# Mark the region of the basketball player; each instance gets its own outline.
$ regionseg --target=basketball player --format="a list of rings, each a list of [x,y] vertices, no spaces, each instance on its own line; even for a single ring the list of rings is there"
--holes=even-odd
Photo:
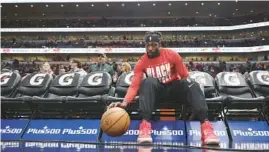
[[[199,84],[189,79],[189,74],[180,55],[172,50],[160,47],[161,37],[161,33],[157,32],[151,32],[146,34],[145,40],[146,44],[146,52],[136,64],[132,81],[123,102],[113,103],[107,108],[120,107],[124,108],[131,103],[139,91],[139,106],[140,114],[143,119],[139,127],[138,143],[152,142],[151,131],[152,130],[150,121],[151,121],[155,103],[160,100],[167,101],[182,99],[182,101],[187,101],[187,104],[191,106],[193,112],[199,119],[201,123],[201,132],[203,144],[219,144],[220,139],[215,135],[212,124],[208,121],[207,116],[208,108],[202,91]],[[147,76],[147,78],[143,80],[143,76],[144,72]]]

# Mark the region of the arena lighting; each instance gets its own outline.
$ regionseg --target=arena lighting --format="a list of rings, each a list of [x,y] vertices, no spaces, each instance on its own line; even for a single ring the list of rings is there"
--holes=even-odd
[[[143,32],[148,31],[164,31],[162,32],[169,31],[225,31],[240,30],[245,29],[262,27],[269,26],[269,21],[267,22],[253,23],[249,24],[230,26],[213,26],[193,27],[125,27],[105,28],[2,28],[1,27],[0,32],[135,32],[139,31]]]

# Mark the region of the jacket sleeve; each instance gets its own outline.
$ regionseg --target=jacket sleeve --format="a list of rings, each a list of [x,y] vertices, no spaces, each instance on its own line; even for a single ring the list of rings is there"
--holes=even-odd
[[[136,65],[134,69],[134,77],[133,75],[132,81],[127,91],[127,95],[126,93],[124,100],[125,101],[129,103],[131,103],[133,101],[137,94],[140,87],[141,82],[143,78],[143,71],[144,71],[143,67],[143,63],[142,58],[136,63]]]
[[[183,60],[180,55],[176,52],[171,50],[171,54],[174,62],[175,68],[178,74],[180,75],[181,79],[184,79],[189,77],[189,73],[183,61]]]

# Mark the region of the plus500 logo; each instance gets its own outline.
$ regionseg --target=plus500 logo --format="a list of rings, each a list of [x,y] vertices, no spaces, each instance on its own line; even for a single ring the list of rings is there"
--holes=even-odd
[[[152,134],[155,135],[184,135],[184,134],[183,130],[163,130],[159,131],[155,130],[152,130]],[[139,135],[139,130],[129,130],[123,135]]]
[[[233,130],[234,137],[235,136],[269,136],[269,131],[254,131],[250,128],[249,127],[248,131],[237,130]]]
[[[22,133],[23,129],[21,128],[10,128],[10,126],[6,126],[5,128],[0,130],[1,134],[18,134]]]
[[[28,129],[26,133],[29,134],[77,134],[75,135],[80,134],[89,134],[87,135],[93,134],[97,134],[97,129],[84,129],[81,125],[81,127],[78,128],[80,129],[71,129],[67,128],[63,129],[51,129],[46,126],[43,129],[31,128]]]
[[[198,130],[189,130],[189,135],[192,136],[201,136],[201,132]],[[214,133],[218,136],[226,136],[226,131],[219,131],[215,130]]]

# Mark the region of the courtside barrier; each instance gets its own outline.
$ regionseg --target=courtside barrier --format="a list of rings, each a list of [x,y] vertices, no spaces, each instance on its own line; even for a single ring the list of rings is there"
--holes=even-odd
[[[86,119],[71,119],[67,120],[61,119],[50,119],[46,120],[42,119],[16,120],[10,120],[2,119],[1,128],[1,132],[2,140],[7,142],[0,144],[4,144],[6,148],[10,145],[12,145],[16,148],[34,148],[56,148],[73,147],[74,149],[75,144],[66,144],[69,142],[76,142],[76,148],[83,148],[83,143],[88,144],[88,149],[95,148],[97,147],[91,144],[101,143],[108,144],[108,143],[121,144],[125,144],[132,148],[136,149],[135,147],[136,139],[138,135],[138,129],[139,121],[133,119],[129,129],[123,136],[114,138],[103,135],[100,129],[100,120]],[[233,121],[235,122],[227,121],[212,121],[216,133],[221,139],[221,148],[232,148],[253,150],[262,149],[269,149],[269,129],[268,122],[262,121]],[[180,146],[201,147],[199,122],[191,121],[152,121],[153,131],[153,138],[155,146],[162,145],[178,147]],[[85,98],[80,98],[76,99],[76,102],[84,102],[97,100],[108,103],[108,101],[122,101],[122,98],[111,97],[106,95],[102,96],[97,96]],[[37,102],[35,98],[20,98],[29,102]],[[19,140],[24,141],[22,145],[12,141],[19,141]],[[105,148],[112,149],[111,145],[107,145]],[[42,101],[43,103],[48,101]],[[230,128],[227,131],[226,128]],[[44,143],[38,143],[40,142],[46,142]]]
[[[126,54],[133,53],[141,54],[146,52],[145,48],[0,48],[1,52],[0,53],[18,53],[22,54],[27,53],[27,54],[32,53],[42,54],[47,53],[47,54],[54,53],[52,54],[59,53],[85,53],[94,54],[98,53],[119,54],[119,53]],[[247,53],[262,52],[269,51],[269,45],[262,45],[264,46],[243,47],[204,47],[184,48],[168,48],[175,51],[179,53]]]
[[[55,148],[78,148],[84,144],[84,148],[96,149],[96,145],[91,145],[96,143],[119,144],[123,143],[127,145],[126,148],[136,149],[136,147],[131,145],[135,145],[138,134],[138,126],[140,121],[134,120],[131,121],[131,125],[128,131],[122,137],[109,137],[104,135],[102,143],[98,141],[98,135],[100,120],[29,120],[30,122],[28,127],[23,132],[25,133],[19,134],[23,137],[20,140],[24,142],[24,147]],[[215,121],[217,122],[212,122],[216,133],[221,139],[220,147],[225,148],[246,149],[250,150],[265,149],[269,150],[269,135],[267,134],[269,131],[269,126],[264,121],[256,121],[249,125],[250,121],[240,121],[240,125],[236,126],[236,129],[231,130],[231,134],[236,133],[237,138],[242,140],[230,140],[226,128],[223,121]],[[201,147],[202,145],[200,141],[201,138],[200,133],[200,127],[199,122],[192,121],[188,122],[180,121],[157,121],[151,123],[154,129],[152,132],[154,143],[156,145],[162,145],[162,144],[174,146],[185,146]],[[10,146],[19,148],[19,144],[16,142],[20,139],[6,140],[15,135],[17,130],[23,130],[24,126],[14,125],[15,123],[21,120],[13,120],[12,125],[7,123],[2,119],[1,121],[5,123],[5,125],[1,125],[1,134],[5,136],[2,140],[5,148]],[[118,148],[121,146],[112,145],[108,145],[104,148]],[[245,128],[253,127],[252,134],[250,132],[252,131],[245,131]],[[74,144],[66,144],[69,142]],[[231,143],[233,147],[229,147]],[[186,124],[186,130],[184,129]],[[6,129],[9,125],[9,129]],[[255,133],[259,133],[256,136]],[[59,142],[61,143],[54,143]]]

